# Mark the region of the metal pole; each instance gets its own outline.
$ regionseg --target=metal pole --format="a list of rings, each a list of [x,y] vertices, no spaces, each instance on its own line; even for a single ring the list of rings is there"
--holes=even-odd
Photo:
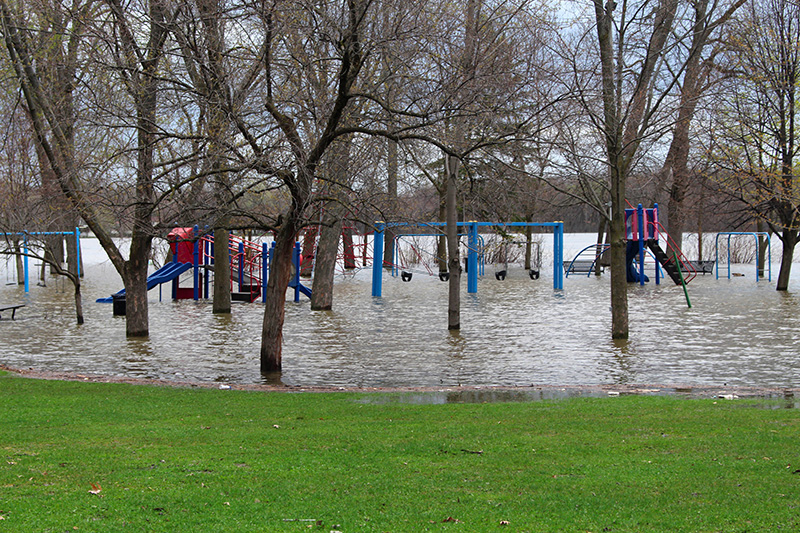
[[[238,251],[238,262],[237,260],[238,267],[238,288],[239,292],[243,292],[244,276],[244,270],[245,266],[244,263],[245,259],[244,246],[244,242],[239,242]]]
[[[642,287],[645,283],[644,264],[644,212],[642,204],[640,202],[637,207],[638,226],[639,262],[640,276],[639,282]]]
[[[554,228],[554,245],[553,249],[554,257],[554,277],[553,288],[556,290],[563,290],[563,284],[564,275],[563,264],[564,234],[563,227],[563,222],[556,222]]]
[[[381,222],[377,222],[375,226],[373,241],[373,262],[372,285],[372,297],[382,297],[382,278],[384,242],[384,237],[385,223]]]
[[[652,230],[652,238],[657,244],[659,243],[658,218],[658,204],[654,203],[653,211]],[[660,285],[660,269],[657,258],[655,261],[655,281],[656,285]],[[677,254],[674,254],[676,266],[680,272],[680,265],[677,259]],[[667,241],[665,248],[665,253],[669,248],[669,242]]]
[[[293,278],[294,280],[294,301],[299,303],[300,297],[300,242],[295,242],[293,253],[293,262],[295,269]]]
[[[267,291],[268,272],[269,264],[269,254],[268,247],[265,241],[262,245],[262,303],[266,303]]]
[[[29,292],[29,275],[28,252],[28,238],[26,233],[23,240],[24,244],[24,253],[23,260],[24,266],[24,292],[27,293]]]
[[[193,299],[197,302],[199,299],[199,289],[200,291],[199,282],[199,242],[198,238],[199,232],[199,228],[196,224],[193,228],[193,234],[194,238],[193,245]]]
[[[478,237],[478,225],[474,222],[469,223],[468,244],[468,251],[467,256],[468,268],[467,277],[468,293],[471,294],[477,293],[478,269],[477,251]]]
[[[81,270],[81,257],[80,236],[80,232],[79,227],[75,227],[76,249],[77,273],[78,277],[82,277]]]

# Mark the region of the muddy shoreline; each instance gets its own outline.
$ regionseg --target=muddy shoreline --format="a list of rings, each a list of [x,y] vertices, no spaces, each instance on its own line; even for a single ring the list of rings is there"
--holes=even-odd
[[[465,391],[478,391],[524,393],[537,393],[542,395],[593,396],[648,395],[671,395],[692,398],[719,398],[726,399],[749,398],[780,399],[793,400],[800,397],[800,388],[774,388],[722,386],[702,386],[666,384],[637,384],[569,385],[545,384],[525,386],[471,386],[467,385],[444,387],[364,387],[284,386],[260,384],[244,384],[152,379],[65,372],[56,372],[33,368],[22,369],[0,364],[0,369],[21,377],[33,379],[88,382],[99,383],[119,383],[143,386],[154,386],[184,388],[200,388],[282,393],[331,393],[340,392],[373,393],[445,393]]]

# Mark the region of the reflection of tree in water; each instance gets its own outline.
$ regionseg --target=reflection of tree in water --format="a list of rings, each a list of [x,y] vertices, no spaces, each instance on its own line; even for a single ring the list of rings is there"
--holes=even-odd
[[[608,357],[602,360],[605,364],[607,374],[611,377],[614,384],[627,384],[632,382],[634,377],[633,362],[635,355],[632,349],[632,342],[627,339],[612,339],[612,347]]]
[[[459,330],[449,330],[449,336],[447,340],[448,348],[447,357],[460,360],[464,359],[467,346],[467,342],[466,340]]]
[[[132,337],[126,337],[127,352],[124,361],[127,362],[136,363],[150,360],[156,355],[152,345],[150,338]],[[124,368],[126,365],[122,364]]]

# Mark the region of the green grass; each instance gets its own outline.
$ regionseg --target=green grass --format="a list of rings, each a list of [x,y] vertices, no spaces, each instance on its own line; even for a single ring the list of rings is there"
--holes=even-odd
[[[0,374],[0,531],[411,531],[797,531],[800,527],[800,422],[797,410],[758,408],[755,402],[651,397],[626,397],[525,403],[422,405],[364,403],[365,395],[264,393],[31,380]]]

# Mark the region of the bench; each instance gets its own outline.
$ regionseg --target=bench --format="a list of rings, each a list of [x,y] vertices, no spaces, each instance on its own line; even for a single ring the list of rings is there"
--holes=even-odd
[[[714,267],[716,263],[714,260],[690,260],[689,262],[695,269],[697,273],[707,274],[712,274],[714,271]]]
[[[25,307],[25,304],[19,304],[21,305],[16,305],[0,307],[0,319],[2,319],[2,313],[6,311],[11,310],[11,320],[15,320],[15,314],[16,310],[20,308]]]
[[[594,272],[596,264],[594,260],[577,260],[570,262],[563,262],[565,272],[566,274],[579,273],[589,273]],[[604,271],[604,267],[600,264],[600,272]]]

